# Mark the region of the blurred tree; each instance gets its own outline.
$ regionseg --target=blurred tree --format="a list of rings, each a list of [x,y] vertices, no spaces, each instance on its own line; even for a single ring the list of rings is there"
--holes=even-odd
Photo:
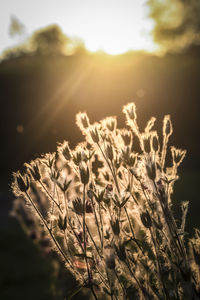
[[[8,28],[9,34],[12,38],[16,38],[17,45],[13,46],[15,47],[7,48],[7,49],[3,51],[1,58],[2,58],[5,60],[13,59],[18,57],[22,57],[23,56],[28,55],[29,51],[28,44],[26,40],[27,36],[26,35],[26,30],[25,25],[21,23],[19,19],[15,16],[11,16],[10,21],[9,30]]]
[[[79,38],[75,38],[71,39],[71,41],[72,53],[76,55],[85,55],[87,52],[87,50],[83,40]]]
[[[4,51],[3,50],[2,56],[3,60],[7,60],[14,59],[20,57],[24,57],[28,55],[29,55],[29,51],[26,44],[23,44],[18,46],[10,48],[9,48]]]
[[[25,33],[25,28],[24,24],[22,24],[16,16],[11,16],[9,28],[9,33],[11,37],[20,36],[24,35]]]
[[[147,4],[150,10],[148,15],[155,21],[155,25],[152,33],[155,41],[159,44],[163,50],[173,52],[181,52],[187,50],[188,48],[200,46],[200,1],[194,0],[148,0]]]
[[[39,30],[35,32],[34,33],[31,38],[31,45],[33,49],[33,51],[37,53],[38,54],[43,55],[52,54],[50,55],[64,54],[69,39],[68,38],[62,31],[58,25],[54,24]]]

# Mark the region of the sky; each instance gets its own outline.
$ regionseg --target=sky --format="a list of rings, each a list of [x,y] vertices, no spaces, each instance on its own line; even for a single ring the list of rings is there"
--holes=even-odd
[[[116,54],[125,52],[129,50],[142,50],[153,51],[158,47],[154,43],[151,33],[153,29],[154,25],[153,21],[148,17],[148,8],[145,4],[147,0],[42,0],[38,1],[32,0],[0,0],[0,53],[7,48],[13,46],[22,41],[29,36],[36,30],[51,24],[56,24],[60,26],[65,34],[71,37],[78,37],[84,40],[87,50],[94,51],[102,50],[111,54]],[[21,23],[25,25],[26,30],[24,35],[20,37],[19,36],[11,37],[9,34],[9,28],[11,16],[15,16]]]

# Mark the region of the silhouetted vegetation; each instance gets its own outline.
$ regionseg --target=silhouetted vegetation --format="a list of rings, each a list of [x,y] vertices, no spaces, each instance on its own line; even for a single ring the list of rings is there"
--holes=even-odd
[[[32,35],[30,43],[34,53],[40,55],[55,55],[64,54],[65,49],[67,46],[68,38],[63,33],[59,26],[55,25],[51,25],[47,27],[41,30],[41,29],[37,31]]]
[[[20,58],[36,56],[57,56],[78,55],[87,54],[87,51],[85,47],[84,43],[81,39],[77,38],[70,38],[65,34],[63,32],[59,26],[55,24],[53,24],[36,31],[28,38],[23,41],[18,43],[17,46],[6,49],[1,55],[2,61],[4,61],[16,58]],[[11,36],[22,36],[25,31],[25,27],[16,17],[12,17],[9,31]]]
[[[91,123],[86,113],[77,113],[76,122],[86,139],[71,150],[67,141],[59,145],[56,152],[46,154],[35,160],[25,164],[25,171],[14,173],[12,188],[16,198],[12,212],[20,221],[23,227],[30,235],[30,230],[26,224],[27,218],[33,220],[32,233],[36,235],[40,244],[45,241],[47,245],[46,251],[52,249],[58,253],[62,259],[63,263],[76,281],[77,288],[73,291],[72,296],[84,288],[90,290],[90,299],[132,300],[131,299],[151,300],[165,299],[200,300],[200,259],[200,231],[196,230],[193,238],[188,240],[188,246],[186,246],[185,227],[189,201],[181,203],[181,221],[178,225],[172,213],[172,196],[174,188],[174,183],[179,179],[179,167],[186,155],[186,150],[179,149],[174,146],[169,147],[171,135],[174,131],[169,114],[163,118],[162,135],[158,136],[155,126],[156,117],[151,117],[142,132],[137,123],[136,109],[134,103],[130,103],[123,107],[126,123],[126,128],[118,129],[116,117],[107,117],[99,122]],[[171,158],[171,163],[166,163],[167,153]],[[136,150],[136,139],[139,143],[139,151]],[[99,163],[94,169],[97,156]]]
[[[179,53],[194,47],[200,45],[200,38],[199,34],[200,26],[200,2],[195,0],[181,1],[183,0],[168,0],[162,1],[148,0],[147,2],[150,9],[150,17],[154,20],[155,24],[153,31],[154,40],[159,44],[164,52],[177,52]]]
[[[9,33],[11,37],[20,36],[24,34],[25,32],[25,28],[24,24],[21,23],[16,16],[11,16],[11,20],[9,28]]]

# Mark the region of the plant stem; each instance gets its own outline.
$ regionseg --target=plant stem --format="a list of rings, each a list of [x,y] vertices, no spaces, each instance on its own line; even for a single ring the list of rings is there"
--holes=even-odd
[[[99,143],[97,143],[98,146],[102,154],[102,155],[106,162],[110,170],[114,180],[118,193],[120,194],[120,191],[116,177],[114,173],[114,171],[111,166],[102,149]]]
[[[129,260],[125,261],[126,266],[127,266],[130,273],[132,275],[136,282],[144,297],[146,300],[146,296],[144,292],[143,288],[140,283],[136,276],[135,275],[133,271],[132,271],[128,261]]]
[[[165,135],[164,135],[163,139],[163,143],[161,155],[161,166],[162,170],[164,169],[166,154],[167,150],[167,146],[169,138],[169,136]]]
[[[100,220],[101,228],[102,240],[101,238],[102,244],[102,250],[103,252],[104,242],[104,233],[103,224],[101,210],[101,205],[99,202],[99,212]]]
[[[60,253],[61,255],[68,264],[72,264],[70,262],[61,248],[59,244],[53,235],[52,232],[48,226],[48,225],[46,221],[43,217],[42,215],[35,204],[30,196],[26,191],[25,193],[31,204],[37,213],[42,222],[50,235],[56,247]]]
[[[77,294],[78,294],[83,287],[83,286],[79,287],[69,298],[69,300],[70,300]]]
[[[84,248],[84,254],[85,254],[84,256],[86,264],[88,276],[89,286],[92,293],[95,299],[95,300],[99,300],[98,299],[92,285],[91,281],[91,277],[90,270],[87,257],[87,253],[86,240],[86,224],[85,217],[86,207],[85,198],[86,186],[84,183],[83,190],[83,235],[84,245],[83,250]]]
[[[111,161],[111,163],[113,170],[114,179],[117,189],[119,196],[120,194],[120,190],[117,178],[117,176],[114,164],[113,165],[113,161]]]
[[[93,243],[98,254],[101,259],[102,257],[96,244],[96,243],[93,238],[91,233],[90,232],[89,228],[88,227],[86,223],[86,228],[91,240]]]
[[[170,299],[168,291],[166,288],[162,275],[162,271],[159,258],[157,249],[156,244],[156,242],[153,235],[152,229],[150,227],[149,231],[150,230],[151,237],[153,242],[154,249],[156,256],[157,266],[160,279],[161,282],[163,287],[164,293],[166,296],[168,300]]]
[[[134,233],[130,218],[126,207],[125,205],[124,208],[129,224],[133,237],[134,240],[138,247],[141,251],[144,256],[144,251],[143,250],[137,241],[137,240]]]
[[[182,248],[181,242],[180,242],[178,234],[177,235],[175,224],[172,224],[171,222],[171,218],[168,211],[164,206],[162,201],[158,192],[157,186],[155,182],[156,181],[153,181],[157,196],[157,198],[158,198],[164,215],[166,222],[168,226],[169,231],[171,235],[173,243],[175,247],[178,251],[181,257],[185,258],[185,254]],[[174,234],[177,239],[177,242],[174,238]],[[177,243],[178,241],[178,245]]]
[[[114,268],[114,272],[119,283],[121,287],[123,293],[126,298],[126,292],[123,286],[117,273],[115,269]]]
[[[67,203],[66,194],[67,193],[63,192],[64,198],[65,207],[66,213],[67,225],[68,227],[69,218],[68,207]]]
[[[52,205],[51,215],[55,214],[54,213],[55,205],[54,201]],[[50,226],[51,231],[53,227],[53,222],[51,219]],[[55,193],[55,185],[54,183],[54,187],[53,196]]]
[[[97,227],[98,232],[101,243],[102,245],[102,238],[99,226],[99,224],[96,212],[94,203],[92,197],[91,200],[92,205],[95,218],[95,222]]]
[[[44,185],[40,179],[39,182],[44,190],[52,201],[55,203],[61,213],[62,213],[62,211],[59,204],[58,204],[49,192]]]

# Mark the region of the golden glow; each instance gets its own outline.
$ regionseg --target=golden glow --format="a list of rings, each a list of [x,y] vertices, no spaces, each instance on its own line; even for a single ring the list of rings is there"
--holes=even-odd
[[[0,20],[0,25],[2,29],[0,52],[7,47],[19,42],[17,39],[13,40],[8,33],[8,29],[10,22],[10,16],[14,14],[24,24],[28,35],[39,29],[47,26],[51,24],[56,24],[62,28],[63,32],[71,38],[79,38],[83,40],[87,49],[94,52],[100,50],[102,50],[110,54],[117,54],[125,52],[129,50],[140,50],[153,51],[157,50],[157,46],[154,44],[151,32],[154,26],[154,22],[148,17],[148,11],[147,0],[63,0],[55,1],[51,0],[35,1],[20,0],[16,1],[8,0],[4,4],[4,8]]]
[[[66,25],[62,24],[63,31],[67,33],[67,28],[71,35],[71,33],[83,39],[88,50],[94,52],[101,50],[110,54],[118,54],[132,50],[144,50],[152,52],[156,50],[156,46],[153,41],[151,34],[153,27],[153,21],[147,17],[147,7],[145,4],[146,0],[103,0],[99,1],[91,0],[75,0],[76,8],[72,9],[72,17],[74,14],[75,18],[66,19]]]

